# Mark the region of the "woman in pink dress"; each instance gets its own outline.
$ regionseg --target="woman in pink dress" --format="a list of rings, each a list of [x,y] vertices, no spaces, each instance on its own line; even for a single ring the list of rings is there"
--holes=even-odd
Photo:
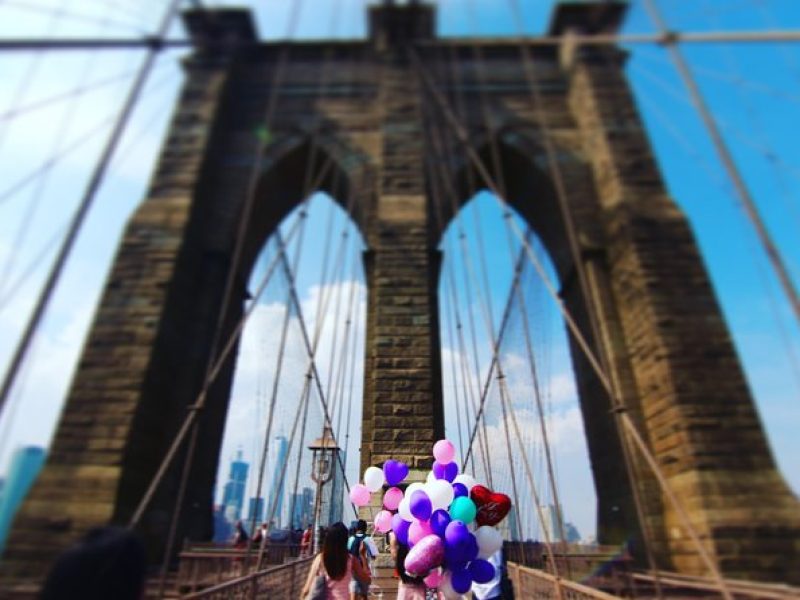
[[[347,547],[348,531],[344,524],[340,522],[330,526],[325,537],[322,552],[314,559],[300,598],[306,598],[313,586],[317,577],[324,577],[328,600],[349,600],[350,596],[349,585],[353,576],[368,586],[371,582],[371,574],[356,557],[349,554]]]

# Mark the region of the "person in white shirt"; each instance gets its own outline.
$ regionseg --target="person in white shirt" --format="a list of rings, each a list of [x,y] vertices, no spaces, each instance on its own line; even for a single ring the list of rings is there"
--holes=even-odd
[[[471,589],[473,594],[473,598],[477,600],[502,600],[503,596],[501,587],[503,563],[502,550],[499,550],[487,559],[491,564],[495,566],[495,577],[489,582],[482,584],[473,582]]]

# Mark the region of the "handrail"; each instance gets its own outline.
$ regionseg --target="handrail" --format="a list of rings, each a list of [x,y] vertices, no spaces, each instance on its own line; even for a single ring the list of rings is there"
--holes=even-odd
[[[732,592],[739,596],[763,599],[782,600],[789,598],[795,599],[800,598],[800,588],[785,584],[777,583],[754,582],[736,579],[725,578],[725,582]],[[718,591],[719,587],[715,580],[707,577],[660,571],[658,578],[661,584],[666,587],[674,586],[701,590]],[[637,581],[650,583],[656,579],[651,573],[632,573],[633,578]]]
[[[522,566],[512,562],[506,562],[507,570],[515,590],[519,597],[530,597],[525,592],[527,591],[523,585],[520,575],[524,574],[539,581],[550,585],[554,591],[559,586],[563,591],[570,592],[574,592],[568,596],[573,599],[581,598],[585,598],[597,600],[620,600],[620,597],[608,593],[579,583],[555,576],[540,570],[528,567]]]
[[[269,583],[258,581],[270,578],[277,579],[287,570],[295,570],[301,567],[304,571],[303,579],[306,575],[305,571],[314,557],[303,557],[278,566],[273,566],[263,570],[218,584],[200,591],[181,596],[185,600],[198,600],[219,597],[229,597],[233,594],[240,591],[249,591],[252,598],[256,597],[259,583]],[[299,594],[299,587],[297,593]]]

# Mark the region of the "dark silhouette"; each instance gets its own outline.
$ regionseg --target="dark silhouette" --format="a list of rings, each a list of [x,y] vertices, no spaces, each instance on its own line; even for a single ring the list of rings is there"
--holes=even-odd
[[[137,537],[128,529],[113,527],[91,529],[80,543],[66,551],[59,557],[49,572],[40,595],[40,600],[69,600],[79,598],[83,600],[140,600],[143,596],[146,573],[146,559],[144,547]]]

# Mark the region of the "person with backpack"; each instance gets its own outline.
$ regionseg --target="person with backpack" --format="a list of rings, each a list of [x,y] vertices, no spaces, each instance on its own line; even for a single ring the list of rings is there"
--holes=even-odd
[[[356,557],[350,555],[347,548],[348,532],[344,523],[338,522],[329,527],[324,539],[322,550],[313,561],[300,597],[306,600],[347,600],[354,580],[363,581],[367,589],[371,580],[371,574]]]
[[[370,566],[370,562],[378,553],[377,548],[371,538],[366,533],[367,525],[365,520],[359,519],[356,526],[354,534],[348,540],[348,552],[360,562],[367,571],[371,571]],[[369,584],[357,579],[352,579],[350,587],[350,600],[367,600],[369,592]]]

